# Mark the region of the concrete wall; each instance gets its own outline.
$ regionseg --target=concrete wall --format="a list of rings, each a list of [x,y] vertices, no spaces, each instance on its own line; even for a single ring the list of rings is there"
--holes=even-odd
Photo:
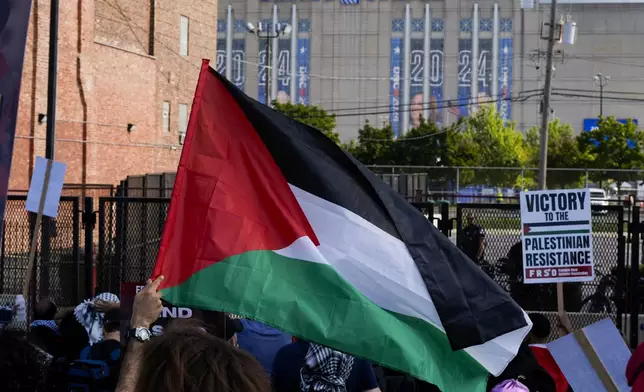
[[[342,6],[339,1],[297,2],[299,20],[310,20],[311,57],[310,76],[310,102],[341,113],[357,113],[362,115],[338,117],[338,129],[345,140],[355,137],[360,126],[367,120],[379,124],[389,121],[392,37],[403,37],[401,32],[392,32],[392,22],[404,18],[405,1],[372,1],[364,0],[357,6]],[[589,90],[578,94],[596,96],[596,98],[554,96],[555,115],[580,131],[584,118],[594,118],[599,112],[599,91],[592,78],[598,71],[612,78],[605,90],[638,92],[644,88],[642,77],[644,42],[640,39],[643,28],[635,22],[644,16],[644,4],[571,5],[563,4],[558,9],[565,14],[569,12],[578,25],[578,43],[573,47],[559,46],[565,51],[563,62],[556,62],[554,88]],[[517,1],[434,0],[429,2],[433,19],[442,20],[442,29],[432,29],[431,38],[443,38],[443,106],[447,106],[446,100],[458,101],[459,79],[459,39],[471,37],[471,33],[462,29],[461,21],[472,17],[473,3],[479,4],[480,21],[492,19],[494,3],[498,4],[500,21],[510,24],[510,31],[501,29],[501,35],[512,39],[512,88],[514,98],[520,92],[543,88],[545,60],[533,61],[531,51],[546,49],[546,41],[540,38],[541,25],[548,19],[549,5],[540,5],[541,9],[521,10]],[[224,19],[228,3],[232,4],[236,20],[255,22],[264,19],[271,19],[273,2],[254,0],[233,0],[219,4],[220,21]],[[258,47],[257,38],[238,30],[234,37],[246,39],[245,92],[257,98]],[[512,119],[525,131],[539,122],[539,99],[535,97],[525,102],[512,102]],[[637,118],[639,103],[606,100],[603,114]],[[410,1],[413,20],[423,20],[425,1]],[[280,20],[290,20],[291,2],[278,2]],[[444,109],[443,121],[451,122],[458,116]],[[412,29],[412,39],[422,39],[423,33]],[[491,32],[481,30],[480,40],[491,38]]]

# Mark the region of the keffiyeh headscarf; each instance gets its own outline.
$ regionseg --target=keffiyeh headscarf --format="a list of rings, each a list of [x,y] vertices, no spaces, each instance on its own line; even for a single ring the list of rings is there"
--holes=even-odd
[[[104,314],[96,311],[94,305],[95,302],[99,300],[109,302],[120,303],[119,297],[111,293],[102,293],[90,300],[85,300],[75,308],[74,313],[77,320],[87,331],[90,345],[92,345],[103,340],[103,333],[102,329]]]
[[[47,328],[54,332],[54,333],[59,334],[59,330],[57,325],[55,321],[53,320],[36,320],[31,323],[31,324],[30,328],[43,327]]]
[[[311,343],[308,351],[305,357],[305,363],[300,372],[301,378],[301,388],[302,392],[346,392],[346,382],[352,370],[354,361],[354,357],[326,347]]]

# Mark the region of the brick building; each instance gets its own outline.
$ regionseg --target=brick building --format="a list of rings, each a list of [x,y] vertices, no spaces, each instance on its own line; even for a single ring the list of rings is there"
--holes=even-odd
[[[202,58],[216,58],[217,1],[210,0],[60,0],[58,88],[55,158],[68,164],[66,183],[81,184],[115,184],[128,175],[175,170],[181,150],[181,132],[184,132]],[[16,138],[9,189],[19,190],[28,188],[35,157],[44,155],[46,130],[47,92],[49,24],[50,2],[45,0],[33,0],[25,59]]]

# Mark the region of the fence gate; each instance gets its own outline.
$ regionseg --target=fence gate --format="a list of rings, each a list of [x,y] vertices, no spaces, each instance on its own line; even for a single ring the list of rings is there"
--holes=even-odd
[[[98,246],[96,272],[97,289],[119,294],[121,282],[143,282],[150,277],[156,259],[169,204],[169,198],[149,198],[111,197],[99,199],[98,240]]]
[[[564,284],[565,307],[575,328],[581,328],[610,315],[621,331],[625,320],[622,315],[628,312],[625,290],[625,210],[623,206],[593,206],[593,245],[595,268],[595,279],[590,282]],[[556,299],[556,284],[523,285],[522,265],[520,206],[516,204],[458,204],[456,213],[457,229],[456,242],[459,247],[463,240],[463,230],[467,225],[470,217],[485,230],[486,243],[484,260],[492,265],[493,279],[502,287],[509,292],[515,301],[525,310],[542,312],[550,318],[552,325],[556,325],[557,300]]]

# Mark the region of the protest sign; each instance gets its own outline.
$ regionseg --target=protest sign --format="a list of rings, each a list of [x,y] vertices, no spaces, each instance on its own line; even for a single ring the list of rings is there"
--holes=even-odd
[[[521,192],[521,210],[524,284],[592,281],[594,277],[594,266],[592,240],[592,228],[590,194],[588,189],[579,190],[554,190]]]
[[[172,319],[197,319],[202,321],[210,327],[215,330],[214,333],[222,329],[225,322],[225,317],[224,313],[184,307],[178,307],[168,303],[163,301],[163,309],[159,318],[150,328],[152,335],[157,336],[163,335],[164,329]],[[135,282],[123,282],[121,285],[120,299],[121,325],[121,333],[124,340],[128,327],[132,313],[132,309],[135,295],[145,287],[145,283]]]
[[[630,391],[625,374],[625,369],[631,354],[620,333],[610,319],[606,318],[571,334],[569,334],[546,345],[574,391],[595,391],[599,392]]]
[[[63,186],[66,167],[64,163],[56,161],[50,161],[41,157],[37,157],[26,202],[26,210],[35,213],[40,213],[53,218],[57,217],[60,200]],[[41,212],[40,210],[40,200],[44,198],[44,204]]]
[[[25,48],[32,0],[6,0],[0,2],[0,53],[0,221],[4,219],[5,206],[15,137],[16,125]],[[4,226],[0,225],[0,235]]]

